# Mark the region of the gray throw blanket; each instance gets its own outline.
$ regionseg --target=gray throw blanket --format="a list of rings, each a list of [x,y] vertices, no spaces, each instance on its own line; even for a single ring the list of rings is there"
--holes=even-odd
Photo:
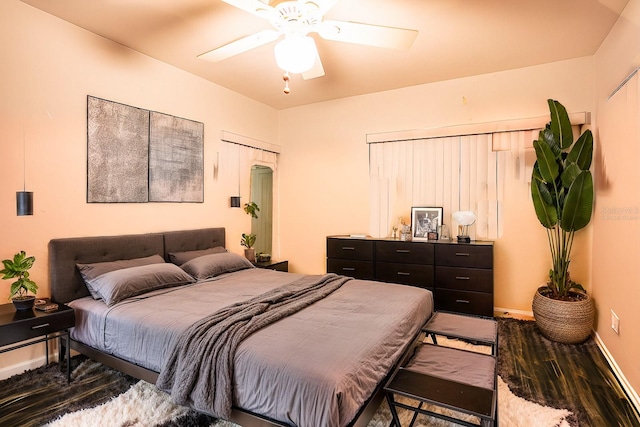
[[[190,326],[175,344],[156,382],[157,387],[170,394],[174,402],[229,420],[232,404],[232,384],[235,352],[240,342],[258,330],[285,317],[297,312],[330,294],[343,285],[349,278],[332,274],[321,276],[306,276],[246,301],[226,307]]]

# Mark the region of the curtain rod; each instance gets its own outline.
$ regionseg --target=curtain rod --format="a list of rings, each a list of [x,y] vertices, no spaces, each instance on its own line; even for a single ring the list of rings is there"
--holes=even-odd
[[[607,99],[607,101],[613,97],[632,77],[640,70],[640,67],[638,67],[632,71],[614,90],[609,96]]]
[[[279,154],[281,150],[279,145],[274,144],[230,132],[229,131],[221,130],[220,133],[220,137],[221,141],[227,142],[252,148],[272,153]]]

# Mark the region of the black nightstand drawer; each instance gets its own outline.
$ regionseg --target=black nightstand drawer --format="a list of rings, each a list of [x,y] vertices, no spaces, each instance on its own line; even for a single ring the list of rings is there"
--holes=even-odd
[[[437,265],[459,267],[482,268],[493,269],[493,247],[489,245],[485,246],[481,245],[445,244],[435,246],[435,260]]]
[[[37,310],[15,311],[12,304],[7,304],[2,306],[3,311],[0,311],[0,346],[11,344],[42,336],[63,330],[74,326],[75,321],[74,312],[70,307],[62,305],[58,310],[49,312],[42,312]]]
[[[374,266],[372,261],[350,260],[334,258],[327,258],[327,273],[334,273],[359,279],[372,280],[374,279]]]
[[[433,287],[433,266],[429,265],[413,264],[403,264],[383,262],[376,262],[376,280],[394,283],[407,284],[422,287]]]
[[[415,242],[402,242],[380,241],[376,243],[376,261],[405,263],[418,264],[426,264],[433,265],[434,261],[434,245],[430,244]]]
[[[372,241],[361,239],[347,239],[327,238],[327,257],[332,258],[337,258],[355,260],[360,260],[373,261],[374,257],[374,242]]]
[[[435,304],[438,310],[444,310],[486,316],[493,316],[493,293],[488,293],[476,292],[452,290],[436,288],[435,293]]]
[[[480,269],[453,267],[442,267],[438,266],[435,270],[435,283],[440,288],[456,289],[461,290],[485,292],[493,293],[493,270],[485,269]]]

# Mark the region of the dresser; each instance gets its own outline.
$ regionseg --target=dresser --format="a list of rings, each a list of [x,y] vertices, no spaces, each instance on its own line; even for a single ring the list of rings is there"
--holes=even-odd
[[[358,238],[350,238],[346,236],[328,236],[327,241],[327,272],[339,274],[361,279],[403,284],[422,287],[434,292],[435,310],[444,310],[477,315],[493,316],[493,242],[476,241],[469,243],[430,241],[402,241],[390,239]]]

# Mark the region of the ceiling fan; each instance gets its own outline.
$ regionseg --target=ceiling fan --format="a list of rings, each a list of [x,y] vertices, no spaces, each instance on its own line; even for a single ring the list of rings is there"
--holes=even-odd
[[[197,57],[213,62],[217,62],[272,42],[284,35],[284,39],[276,45],[274,51],[278,65],[285,71],[285,82],[288,82],[288,72],[299,74],[305,79],[322,77],[325,73],[315,45],[315,40],[307,35],[316,32],[324,40],[344,42],[395,49],[409,49],[419,32],[414,30],[353,22],[329,20],[323,20],[324,14],[339,0],[273,0],[270,5],[269,0],[221,0],[228,4],[257,16],[268,20],[274,28],[261,31],[249,36],[241,38],[202,54]]]

